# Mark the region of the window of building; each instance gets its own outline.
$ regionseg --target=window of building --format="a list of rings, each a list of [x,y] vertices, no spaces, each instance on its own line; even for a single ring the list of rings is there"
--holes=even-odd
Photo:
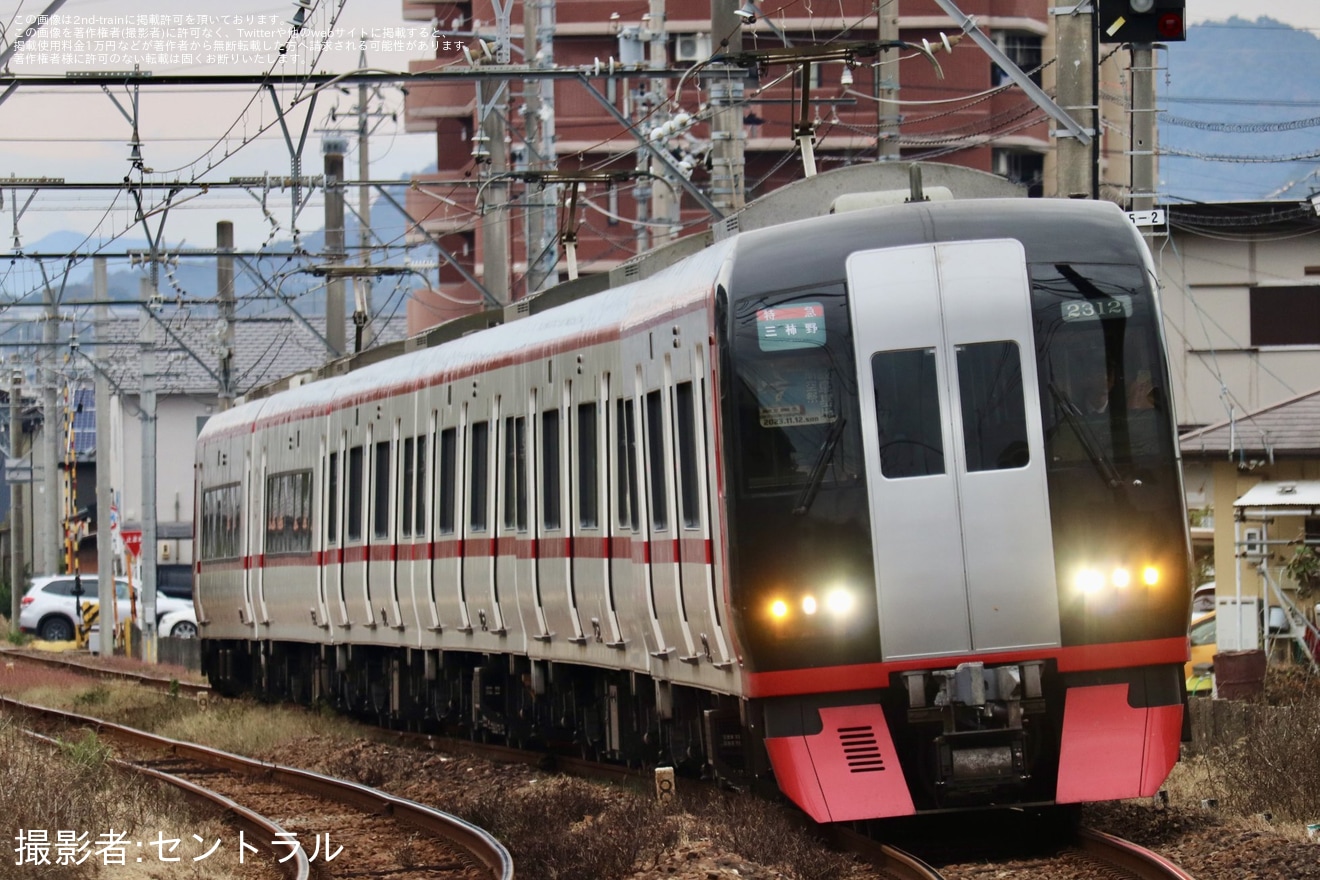
[[[1299,345],[1320,345],[1320,285],[1284,286],[1254,287],[1250,289],[1250,303],[1249,312],[1251,345],[1256,346]]]
[[[1033,33],[1010,31],[1001,31],[995,34],[995,42],[1004,54],[1025,73],[1037,87],[1041,84],[1040,68],[1042,61],[1042,37]],[[991,79],[992,86],[997,87],[1011,81],[1007,73],[997,64],[992,62]]]

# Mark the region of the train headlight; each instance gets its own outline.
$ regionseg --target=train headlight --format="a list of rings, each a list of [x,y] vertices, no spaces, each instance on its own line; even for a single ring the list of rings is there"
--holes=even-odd
[[[1083,593],[1088,595],[1092,595],[1099,592],[1103,588],[1105,580],[1103,576],[1098,570],[1087,568],[1078,572],[1075,580],[1075,584],[1078,590]]]
[[[810,615],[814,615],[817,610],[817,600],[812,596],[808,595],[803,598],[802,603],[802,609],[805,614]]]
[[[837,617],[841,617],[851,612],[854,606],[854,598],[848,590],[841,588],[835,588],[826,595],[826,608]]]
[[[1111,575],[1111,581],[1115,587],[1122,589],[1128,587],[1131,582],[1131,573],[1125,568],[1115,568]]]
[[[1154,565],[1147,565],[1142,572],[1142,580],[1148,586],[1155,586],[1159,581],[1160,572]]]
[[[782,620],[786,618],[788,614],[788,606],[786,602],[781,599],[775,599],[770,606],[770,613],[773,618],[777,620]]]

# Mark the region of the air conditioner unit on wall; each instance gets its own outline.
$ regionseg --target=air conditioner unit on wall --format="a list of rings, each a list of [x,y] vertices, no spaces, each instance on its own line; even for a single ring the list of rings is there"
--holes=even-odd
[[[680,34],[675,36],[674,49],[674,61],[692,63],[707,60],[711,54],[711,38],[709,34],[703,33],[696,34]]]

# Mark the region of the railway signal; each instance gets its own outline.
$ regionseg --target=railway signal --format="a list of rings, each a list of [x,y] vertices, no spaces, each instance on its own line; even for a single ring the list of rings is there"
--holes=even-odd
[[[1097,22],[1100,43],[1145,43],[1186,41],[1185,15],[1185,0],[1097,0]]]

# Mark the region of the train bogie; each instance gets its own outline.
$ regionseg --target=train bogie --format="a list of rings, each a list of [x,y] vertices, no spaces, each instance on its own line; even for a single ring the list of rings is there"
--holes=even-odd
[[[1156,295],[1142,243],[1118,211],[1098,205],[987,202],[908,206],[792,224],[728,239],[643,279],[542,308],[504,324],[244,404],[213,419],[198,440],[198,596],[207,668],[220,686],[329,704],[392,724],[562,747],[625,762],[674,764],[752,784],[771,781],[817,820],[832,821],[993,804],[1070,802],[1147,793],[1175,758],[1183,704],[1175,673],[1185,652],[1187,538]]]

